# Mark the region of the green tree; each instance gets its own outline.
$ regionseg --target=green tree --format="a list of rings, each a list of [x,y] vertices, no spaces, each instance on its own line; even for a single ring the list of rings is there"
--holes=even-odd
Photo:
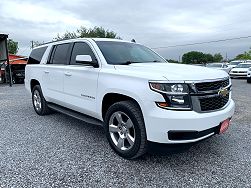
[[[65,39],[80,38],[89,38],[93,37],[98,38],[111,38],[122,39],[113,31],[107,30],[102,27],[87,28],[82,26],[75,32],[71,32],[67,31],[62,35],[60,35],[58,34],[56,38],[53,39],[56,40],[61,40]]]
[[[219,53],[215,53],[217,54],[214,54],[213,59],[214,62],[221,62],[223,60],[223,56]]]
[[[211,54],[204,54],[204,59],[203,57],[204,63],[209,63],[214,61],[214,56]]]
[[[17,53],[19,48],[18,47],[18,42],[13,41],[15,40],[9,39],[7,41],[8,52],[11,54],[16,54]]]
[[[246,50],[243,54],[239,54],[234,58],[237,60],[246,60],[251,59],[251,50],[247,51]]]
[[[204,63],[219,62],[223,59],[222,55],[219,53],[217,53],[213,55],[209,53],[207,54],[205,54],[201,52],[195,51],[190,51],[192,52],[185,53],[182,57],[182,62],[186,64],[199,64]]]
[[[201,52],[196,51],[193,51],[183,54],[182,58],[182,62],[186,64],[198,64],[205,63],[205,54],[204,54]]]
[[[78,36],[75,32],[71,32],[67,31],[65,33],[61,35],[57,34],[57,37],[53,39],[57,41],[59,40],[70,39],[78,38]]]

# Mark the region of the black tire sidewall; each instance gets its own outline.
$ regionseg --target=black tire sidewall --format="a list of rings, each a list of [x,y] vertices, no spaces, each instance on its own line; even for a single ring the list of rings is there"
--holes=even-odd
[[[106,114],[104,124],[105,122],[105,133],[107,138],[110,145],[115,151],[118,155],[127,159],[132,159],[138,152],[139,151],[142,140],[141,133],[142,130],[140,129],[145,129],[144,126],[143,116],[141,119],[142,122],[139,122],[138,118],[135,115],[126,105],[123,105],[123,103],[115,103],[115,104],[111,106],[108,110]],[[124,151],[120,150],[113,142],[110,135],[109,130],[109,121],[112,114],[118,111],[120,111],[126,114],[132,121],[134,125],[135,131],[135,142],[132,148],[128,150]],[[143,124],[143,128],[142,126]]]
[[[251,78],[247,78],[247,83],[251,83]]]

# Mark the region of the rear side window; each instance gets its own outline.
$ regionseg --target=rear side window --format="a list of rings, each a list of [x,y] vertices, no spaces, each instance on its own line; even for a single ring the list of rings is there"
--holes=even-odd
[[[87,43],[81,42],[77,42],[76,44],[75,42],[72,52],[70,64],[75,65],[73,64],[78,64],[80,63],[76,63],[76,56],[79,55],[90,55],[92,59],[93,62],[97,61],[96,60],[96,58],[92,50]]]
[[[27,64],[40,64],[42,58],[47,48],[47,46],[45,47],[43,47],[32,50],[32,51],[29,57]]]
[[[65,44],[61,44],[54,47],[54,53],[53,51],[52,55],[53,56],[50,62],[53,64],[68,64],[68,53],[70,45],[71,44],[67,43]]]

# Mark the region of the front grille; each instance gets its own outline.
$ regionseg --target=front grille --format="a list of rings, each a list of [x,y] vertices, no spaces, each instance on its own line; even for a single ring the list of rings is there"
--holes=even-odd
[[[225,79],[225,80],[216,81],[212,82],[207,82],[197,83],[195,84],[197,91],[207,91],[218,90],[223,87],[225,87],[229,85],[229,79]]]
[[[247,73],[247,71],[234,71],[231,73]]]
[[[210,111],[220,109],[224,107],[227,103],[229,99],[229,94],[225,96],[222,96],[220,95],[212,97],[204,98],[199,99],[200,103],[201,111]]]

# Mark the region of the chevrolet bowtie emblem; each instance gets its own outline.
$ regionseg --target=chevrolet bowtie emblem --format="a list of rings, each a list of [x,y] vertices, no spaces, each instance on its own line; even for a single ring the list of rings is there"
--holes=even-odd
[[[228,95],[229,93],[228,89],[226,88],[221,88],[220,90],[219,88],[218,95],[219,95],[224,97]]]

